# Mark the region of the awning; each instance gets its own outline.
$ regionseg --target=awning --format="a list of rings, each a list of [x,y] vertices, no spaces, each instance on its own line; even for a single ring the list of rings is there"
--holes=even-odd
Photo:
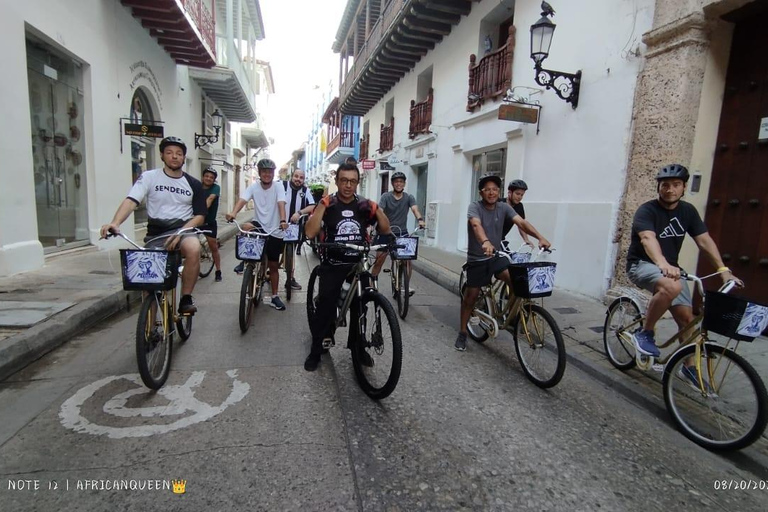
[[[249,123],[256,120],[256,114],[234,70],[217,66],[211,69],[189,68],[190,77],[196,81],[215,104],[228,121],[233,122]]]
[[[243,127],[241,130],[241,134],[244,140],[253,148],[263,148],[269,146],[269,142],[264,133],[263,130],[255,128],[249,128]]]

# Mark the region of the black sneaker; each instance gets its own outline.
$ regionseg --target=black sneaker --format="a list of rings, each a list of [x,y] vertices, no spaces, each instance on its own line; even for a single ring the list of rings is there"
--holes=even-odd
[[[179,314],[184,315],[193,315],[197,312],[197,308],[191,295],[185,295],[180,298],[179,304]]]
[[[270,305],[279,311],[282,311],[286,309],[285,305],[279,297],[280,296],[274,295],[270,303]]]
[[[244,262],[242,261],[234,268],[234,272],[238,274],[242,274],[244,269]]]
[[[222,280],[222,275],[220,270],[217,270],[215,273],[215,281],[217,282],[221,282]]]
[[[455,349],[459,351],[466,351],[466,341],[467,335],[463,333],[459,333],[457,338],[455,342]]]
[[[367,351],[363,350],[362,350],[360,354],[360,363],[364,366],[368,367],[372,367],[374,366],[374,362],[370,355]]]
[[[292,290],[302,290],[302,286],[292,277],[290,282],[290,286]],[[286,289],[289,285],[289,283],[286,283]]]
[[[317,354],[310,353],[306,359],[304,365],[304,370],[311,372],[315,371],[320,363],[321,355]]]

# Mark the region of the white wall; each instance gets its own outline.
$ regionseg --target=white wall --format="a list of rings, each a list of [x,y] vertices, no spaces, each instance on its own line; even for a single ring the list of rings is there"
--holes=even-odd
[[[136,85],[144,86],[156,96],[152,99],[160,106],[158,116],[164,123],[165,134],[180,136],[188,143],[191,158],[195,158],[193,133],[200,127],[200,87],[189,81],[186,67],[178,67],[127,9],[116,0],[81,0],[77,2],[62,2],[54,0],[30,0],[26,2],[3,2],[0,30],[3,39],[5,71],[9,78],[0,84],[2,96],[14,100],[4,102],[4,114],[12,130],[7,130],[2,138],[4,162],[0,169],[0,181],[14,184],[14,193],[0,204],[0,217],[4,221],[0,234],[0,276],[40,267],[43,263],[43,249],[38,241],[30,137],[31,130],[25,40],[25,29],[40,35],[59,50],[69,54],[83,63],[85,166],[88,197],[88,225],[91,243],[98,243],[98,227],[110,220],[131,185],[130,138],[118,134],[120,117],[128,117],[133,91],[131,84],[138,71],[131,71],[131,65],[143,60],[157,78],[157,91],[146,78],[138,78]],[[188,166],[194,175],[199,175],[197,161]],[[124,225],[129,234],[133,229],[132,218]],[[123,153],[119,152],[121,136],[123,140]]]
[[[625,177],[634,89],[643,58],[629,53],[641,46],[640,36],[652,26],[653,0],[600,0],[558,3],[554,20],[557,26],[549,57],[543,67],[568,72],[583,70],[579,108],[575,110],[549,90],[531,97],[542,104],[539,136],[535,126],[496,119],[499,102],[489,102],[473,113],[466,113],[469,54],[477,53],[481,20],[499,4],[498,0],[482,0],[460,23],[368,112],[362,122],[370,121],[371,149],[379,148],[379,131],[386,103],[394,96],[395,128],[395,160],[405,161],[395,166],[408,176],[407,190],[415,195],[416,180],[410,166],[426,160],[429,165],[428,202],[439,201],[437,235],[433,243],[443,249],[462,252],[466,247],[466,211],[476,185],[470,182],[472,156],[493,149],[507,149],[506,182],[522,177],[530,186],[524,202],[529,219],[557,248],[554,259],[560,263],[558,286],[594,296],[602,296],[611,272],[613,227]],[[530,50],[529,26],[540,18],[539,2],[518,1],[515,5],[516,47],[511,85],[542,88],[535,83]],[[412,142],[407,138],[410,100],[416,98],[417,76],[433,65],[433,140],[422,135]],[[380,182],[370,179],[365,194],[378,199]],[[422,139],[424,157],[414,158]]]

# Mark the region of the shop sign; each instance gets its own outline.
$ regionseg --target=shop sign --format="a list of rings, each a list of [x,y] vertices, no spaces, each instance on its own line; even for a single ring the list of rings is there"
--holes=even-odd
[[[517,105],[503,104],[499,107],[498,119],[503,120],[535,124],[538,120],[538,108],[530,108]]]
[[[370,170],[375,169],[376,164],[375,160],[365,159],[361,161],[361,162],[363,170]]]
[[[124,124],[124,135],[143,137],[158,138],[163,138],[164,134],[163,127],[158,125],[136,124]]]
[[[379,165],[380,170],[385,171],[395,170],[395,169],[389,162],[385,161],[381,161],[380,160]]]

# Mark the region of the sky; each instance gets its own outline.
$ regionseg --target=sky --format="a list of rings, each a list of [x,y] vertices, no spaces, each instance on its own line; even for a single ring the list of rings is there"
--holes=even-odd
[[[270,62],[276,91],[269,101],[269,107],[266,113],[266,136],[275,139],[269,150],[270,156],[279,167],[289,160],[293,150],[298,149],[309,133],[312,116],[321,100],[321,91],[327,91],[329,81],[338,82],[339,64],[339,54],[334,54],[331,49],[347,0],[260,0],[260,4],[266,38],[256,46],[257,57]],[[334,97],[338,92],[338,85],[334,85]]]

